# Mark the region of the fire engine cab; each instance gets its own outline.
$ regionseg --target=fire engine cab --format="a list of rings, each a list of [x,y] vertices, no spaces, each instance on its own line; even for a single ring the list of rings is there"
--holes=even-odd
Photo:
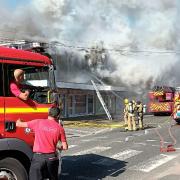
[[[30,165],[30,161],[32,156],[32,148],[34,139],[34,135],[29,128],[16,128],[16,122],[18,118],[22,119],[24,121],[29,121],[35,119],[47,118],[48,108],[52,106],[55,100],[54,94],[55,85],[54,74],[54,70],[52,60],[48,57],[41,54],[24,50],[20,50],[15,48],[2,47],[1,45],[0,50],[0,116],[0,179],[2,178],[14,180],[28,180],[28,173]],[[13,77],[13,71],[16,69],[23,69],[25,72],[24,77],[25,81],[24,83],[32,87],[30,97],[25,101],[13,96],[10,91],[10,82]]]

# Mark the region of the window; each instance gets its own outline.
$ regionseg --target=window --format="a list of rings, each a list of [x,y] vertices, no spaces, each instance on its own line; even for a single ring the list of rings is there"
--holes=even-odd
[[[108,106],[109,110],[111,113],[115,113],[116,104],[116,100],[114,96],[109,96],[109,101]]]
[[[98,97],[96,95],[96,114],[105,114],[104,108],[103,107]],[[104,101],[104,97],[101,95],[103,99]]]
[[[65,114],[66,109],[64,108],[66,108],[65,103],[65,95],[60,95],[59,100],[59,106],[61,110],[61,115],[65,117],[66,113]]]
[[[75,95],[75,114],[85,114],[86,112],[86,95]]]
[[[67,99],[68,109],[68,114],[71,116],[73,113],[73,96],[71,94],[70,97],[69,95]]]
[[[88,114],[92,114],[93,112],[93,95],[88,95]]]

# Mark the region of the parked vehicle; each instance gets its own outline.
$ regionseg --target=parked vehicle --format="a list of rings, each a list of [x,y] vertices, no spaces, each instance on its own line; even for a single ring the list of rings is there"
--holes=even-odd
[[[171,115],[173,113],[174,105],[174,97],[175,89],[174,87],[162,86],[155,86],[148,94],[149,100],[148,107],[148,111],[149,113],[153,113],[155,115],[161,115],[159,114],[166,115]]]
[[[52,93],[55,87],[54,74],[54,70],[52,60],[48,57],[37,53],[11,48],[4,47],[0,47],[0,114],[0,178],[4,177],[4,178],[16,180],[28,180],[28,171],[30,166],[30,162],[32,155],[32,149],[34,138],[34,134],[27,128],[16,128],[16,121],[19,117],[24,121],[29,121],[33,119],[47,118],[48,108],[54,105],[53,102],[55,101],[53,93]],[[25,101],[11,95],[9,86],[12,76],[14,69],[22,69],[26,72],[24,76],[26,83],[33,85],[34,87],[31,91],[30,98]],[[42,86],[40,88],[35,86]]]

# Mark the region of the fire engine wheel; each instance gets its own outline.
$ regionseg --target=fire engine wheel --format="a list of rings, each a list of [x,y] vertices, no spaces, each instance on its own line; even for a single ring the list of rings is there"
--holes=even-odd
[[[180,119],[177,119],[175,120],[178,125],[180,125]]]
[[[0,161],[0,179],[13,180],[28,180],[28,176],[26,171],[22,164],[17,160],[13,158],[5,158],[1,160]]]

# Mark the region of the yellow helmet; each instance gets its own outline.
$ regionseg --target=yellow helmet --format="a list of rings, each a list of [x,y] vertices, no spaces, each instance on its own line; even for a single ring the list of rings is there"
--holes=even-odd
[[[126,98],[125,100],[124,98],[124,104],[128,104],[129,102],[130,101]]]

